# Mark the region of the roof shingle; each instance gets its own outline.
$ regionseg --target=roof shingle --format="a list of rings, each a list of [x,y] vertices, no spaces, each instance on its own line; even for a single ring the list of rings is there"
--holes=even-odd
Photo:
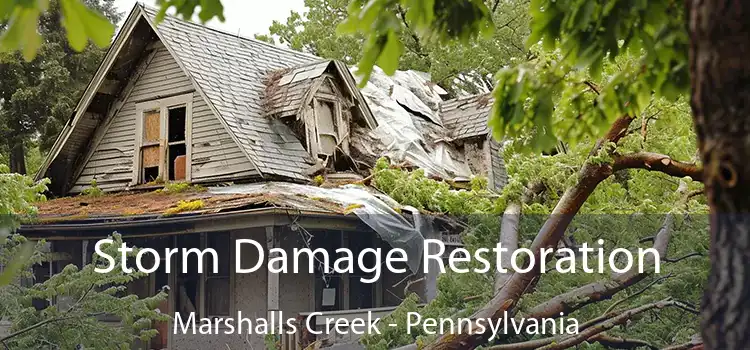
[[[241,37],[167,16],[156,26],[167,47],[171,49],[196,83],[216,109],[219,117],[238,140],[238,144],[262,173],[307,181],[304,170],[309,167],[310,155],[288,127],[267,117],[263,108],[263,95],[265,91],[265,81],[270,72],[321,61],[321,59],[308,54],[278,47],[256,40]],[[153,22],[157,11],[144,5],[144,11]]]

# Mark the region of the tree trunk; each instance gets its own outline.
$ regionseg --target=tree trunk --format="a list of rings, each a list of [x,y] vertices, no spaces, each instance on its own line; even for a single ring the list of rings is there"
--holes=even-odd
[[[706,349],[745,349],[750,343],[750,58],[750,1],[687,0],[690,41],[691,101],[699,147],[704,165],[704,180],[711,216],[711,270],[702,303],[702,335]]]
[[[13,173],[26,174],[25,153],[24,145],[22,141],[10,141],[9,144],[10,153],[9,162],[10,172]]]

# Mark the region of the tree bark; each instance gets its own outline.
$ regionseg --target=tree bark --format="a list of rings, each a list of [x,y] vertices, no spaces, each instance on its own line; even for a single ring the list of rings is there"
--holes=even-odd
[[[610,164],[596,164],[592,162],[586,162],[579,173],[577,183],[565,192],[540,230],[529,248],[534,254],[534,261],[540,261],[541,248],[555,248],[573,218],[600,182],[612,175],[612,168]],[[472,322],[491,319],[495,321],[504,317],[506,310],[511,317],[516,311],[514,307],[516,303],[522,295],[532,290],[540,274],[539,269],[534,268],[525,273],[515,272],[511,274],[500,289],[489,302],[471,316]],[[435,341],[425,346],[425,350],[463,349],[472,348],[487,341],[490,332],[478,333],[471,333],[465,328],[460,334],[444,334]],[[625,134],[633,118],[629,116],[624,116],[617,119],[613,124],[605,137],[604,141],[599,141],[592,151],[595,155],[605,142],[612,142],[617,143]]]
[[[704,166],[704,180],[711,218],[711,245],[710,249],[711,269],[702,304],[702,336],[706,349],[745,349],[750,342],[750,135],[750,34],[750,1],[688,0],[687,7],[690,44],[691,101],[699,148]]]
[[[11,138],[9,141],[10,156],[9,158],[10,162],[9,166],[11,173],[26,174],[25,153],[24,145],[22,141],[15,141]]]

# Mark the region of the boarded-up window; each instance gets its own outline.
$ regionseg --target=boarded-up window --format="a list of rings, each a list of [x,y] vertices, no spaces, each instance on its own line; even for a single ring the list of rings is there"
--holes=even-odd
[[[187,161],[186,127],[187,109],[186,105],[172,107],[164,106],[143,112],[143,119],[140,154],[140,179],[142,183],[146,183],[160,180],[177,181],[186,179]],[[162,120],[163,115],[167,120]]]
[[[155,110],[144,112],[143,123],[143,138],[141,152],[142,162],[141,166],[142,172],[142,178],[144,182],[149,182],[157,180],[160,174],[159,169],[161,148],[160,147],[160,139],[161,127],[160,110]]]

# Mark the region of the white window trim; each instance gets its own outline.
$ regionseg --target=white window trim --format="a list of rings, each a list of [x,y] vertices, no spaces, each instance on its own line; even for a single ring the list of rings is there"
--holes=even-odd
[[[171,108],[185,106],[186,111],[185,122],[185,136],[186,158],[185,181],[190,183],[192,179],[192,109],[193,93],[149,101],[136,103],[136,130],[135,145],[133,159],[133,171],[131,185],[137,185],[141,183],[141,175],[143,170],[141,167],[141,149],[143,142],[143,132],[144,112],[155,110],[160,110],[160,128],[161,132],[160,141],[160,171],[163,169],[166,162],[166,156],[168,128],[168,110]],[[167,174],[159,173],[160,178],[166,181]]]

